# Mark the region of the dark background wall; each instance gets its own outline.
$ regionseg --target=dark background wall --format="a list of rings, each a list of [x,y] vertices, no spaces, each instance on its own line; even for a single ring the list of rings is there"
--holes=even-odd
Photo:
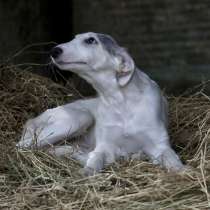
[[[18,1],[10,0],[0,0],[0,60],[4,58],[14,54],[14,52],[28,45],[33,43],[48,42],[52,41],[57,42],[63,42],[67,41],[72,38],[72,0],[60,0],[59,3],[57,1],[43,0],[29,1],[31,0],[22,0]]]
[[[86,0],[84,5],[84,0],[74,0],[74,30],[76,34],[85,31],[97,31],[111,34],[116,39],[124,46],[128,48],[130,52],[134,57],[137,65],[146,72],[161,83],[162,87],[166,87],[170,91],[177,92],[181,91],[187,87],[201,81],[203,79],[210,79],[210,0],[204,0],[200,1],[194,0],[178,0],[174,1],[168,0],[134,0],[130,1],[122,0],[117,1],[109,0],[100,1]]]
[[[15,1],[11,0],[0,0],[0,60],[12,54],[16,50],[30,43],[55,41],[59,43],[68,41],[72,38],[74,34],[89,31],[107,33],[111,35],[123,46],[127,47],[129,51],[134,58],[137,65],[160,83],[162,88],[166,88],[170,92],[176,93],[203,80],[210,79],[210,0],[204,0],[200,1],[194,0],[178,0],[174,1],[168,0],[120,0],[116,1],[110,0],[61,0],[59,1],[41,0],[32,1],[28,0]],[[22,58],[30,62],[33,56],[22,55]],[[48,50],[53,46],[48,46]]]

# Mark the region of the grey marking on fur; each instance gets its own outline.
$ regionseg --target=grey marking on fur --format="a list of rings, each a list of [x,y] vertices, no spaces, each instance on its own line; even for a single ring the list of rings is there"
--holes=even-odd
[[[99,34],[98,32],[97,36],[100,41],[103,45],[106,50],[112,55],[115,55],[117,50],[120,48],[116,41],[110,36],[105,34]]]

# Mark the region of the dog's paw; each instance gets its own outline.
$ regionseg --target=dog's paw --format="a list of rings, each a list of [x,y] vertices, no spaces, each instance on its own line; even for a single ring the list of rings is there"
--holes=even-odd
[[[189,173],[195,170],[194,169],[192,166],[187,165],[183,165],[183,167],[177,172],[181,173],[186,174],[184,173]]]
[[[83,167],[85,168],[80,169],[80,171],[79,171],[81,175],[86,176],[92,176],[96,174],[97,173],[93,168],[87,167]]]

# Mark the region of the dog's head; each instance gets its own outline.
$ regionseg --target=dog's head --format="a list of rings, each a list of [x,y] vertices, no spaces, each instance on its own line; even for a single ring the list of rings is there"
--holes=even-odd
[[[51,57],[52,61],[56,66],[62,70],[68,70],[76,73],[84,78],[89,78],[94,79],[95,75],[105,75],[105,72],[109,72],[109,74],[113,75],[120,86],[125,86],[130,80],[133,74],[135,67],[134,61],[133,60],[124,48],[120,47],[112,37],[108,35],[89,32],[88,33],[80,34],[75,37],[72,41],[58,45],[52,49],[51,53]]]

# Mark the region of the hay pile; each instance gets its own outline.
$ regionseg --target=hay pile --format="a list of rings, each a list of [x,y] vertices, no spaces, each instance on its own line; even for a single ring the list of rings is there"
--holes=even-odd
[[[170,133],[173,144],[183,160],[192,168],[183,173],[177,174],[167,173],[158,167],[142,161],[129,161],[119,162],[109,167],[102,173],[94,177],[89,178],[83,177],[78,173],[79,165],[76,161],[70,160],[59,160],[39,151],[27,151],[17,152],[14,143],[18,141],[23,124],[25,120],[39,113],[49,107],[56,106],[72,100],[74,96],[69,96],[72,91],[56,84],[49,80],[15,67],[0,66],[0,113],[0,209],[26,210],[30,209],[43,210],[95,209],[117,209],[121,210],[128,209],[134,210],[145,209],[143,210],[161,209],[172,210],[181,209],[185,210],[189,209],[198,210],[210,209],[210,196],[209,196],[210,184],[210,98],[201,91],[178,97],[170,97]]]

